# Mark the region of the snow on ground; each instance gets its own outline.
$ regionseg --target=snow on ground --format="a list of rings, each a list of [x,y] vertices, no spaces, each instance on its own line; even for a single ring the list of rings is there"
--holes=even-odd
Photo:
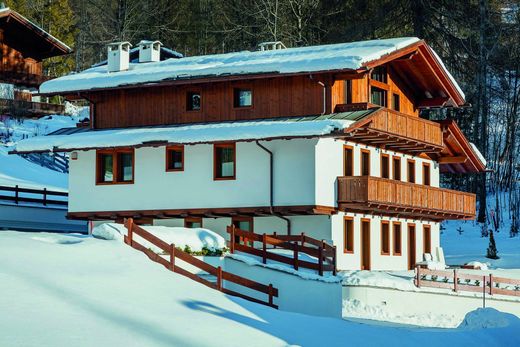
[[[469,262],[476,261],[485,264],[491,268],[514,269],[520,269],[520,235],[512,238],[509,235],[510,221],[506,219],[499,232],[494,234],[496,245],[500,259],[496,260],[486,258],[486,252],[489,242],[488,237],[481,237],[481,232],[479,224],[473,221],[468,221],[464,222],[458,221],[449,221],[444,223],[445,229],[441,235],[441,245],[443,248],[445,256],[445,260],[448,265],[461,265]],[[457,232],[460,226],[462,233]]]
[[[224,238],[218,234],[208,229],[200,228],[168,227],[162,226],[140,226],[151,233],[163,241],[169,244],[174,244],[178,247],[183,248],[187,246],[193,251],[200,251],[204,248],[211,250],[223,250],[226,246],[226,242]],[[92,230],[92,236],[102,239],[123,241],[123,236],[127,234],[127,230],[122,224],[112,223],[103,223]],[[145,247],[150,248],[159,253],[163,251],[145,240],[138,235],[134,234],[134,239]]]
[[[450,345],[469,346],[518,346],[520,342],[520,321],[515,317],[490,310],[476,311],[464,326],[456,329],[426,329],[365,324],[330,318],[322,318],[280,311],[225,295],[165,269],[149,260],[146,256],[117,241],[109,241],[75,235],[62,235],[39,233],[23,233],[4,231],[0,233],[0,301],[0,346],[22,346],[181,346],[336,346],[355,345],[444,346]]]
[[[68,184],[68,175],[35,164],[17,155],[8,155],[8,148],[0,145],[0,185],[9,186],[13,186],[18,185],[25,188],[43,189],[44,187],[50,190],[59,191],[66,191]]]

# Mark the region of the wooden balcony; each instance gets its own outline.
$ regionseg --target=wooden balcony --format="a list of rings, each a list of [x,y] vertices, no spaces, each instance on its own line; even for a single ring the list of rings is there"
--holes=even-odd
[[[435,220],[458,219],[474,219],[476,215],[476,198],[475,194],[405,182],[368,176],[353,176],[351,177],[338,177],[338,206],[340,210],[349,210],[379,214],[397,215],[402,217],[421,218]]]
[[[51,77],[29,72],[30,71],[16,70],[0,70],[0,82],[18,85],[21,85],[29,87],[38,87],[44,82],[48,80],[53,79]]]
[[[439,153],[443,148],[443,138],[441,127],[438,123],[384,108],[381,108],[367,117],[358,121],[344,131],[354,141],[382,147],[388,149],[411,154],[426,153]]]
[[[9,114],[13,116],[24,117],[30,117],[64,113],[64,106],[59,104],[55,104],[36,102],[22,100],[4,99],[0,99],[0,114]]]

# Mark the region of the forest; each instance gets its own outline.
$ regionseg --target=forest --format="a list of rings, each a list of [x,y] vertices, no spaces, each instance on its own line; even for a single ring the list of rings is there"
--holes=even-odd
[[[518,234],[520,211],[520,122],[520,0],[509,1],[483,0],[342,0],[121,0],[10,0],[5,3],[72,47],[75,52],[68,57],[51,59],[45,66],[47,73],[57,76],[85,69],[106,57],[106,44],[116,41],[129,41],[134,44],[143,39],[158,39],[166,46],[188,56],[256,49],[258,43],[268,41],[281,41],[288,47],[301,46],[403,36],[415,36],[423,39],[435,49],[461,86],[466,95],[467,107],[437,111],[423,111],[422,117],[433,119],[454,118],[487,159],[488,173],[475,175],[443,175],[444,185],[478,194],[478,219],[487,230],[489,222],[500,226],[500,219],[511,219],[511,236]]]

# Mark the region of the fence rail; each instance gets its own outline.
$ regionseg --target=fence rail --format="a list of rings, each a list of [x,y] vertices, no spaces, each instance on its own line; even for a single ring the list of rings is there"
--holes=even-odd
[[[138,250],[146,254],[151,260],[161,264],[171,271],[175,272],[207,286],[227,294],[243,298],[247,300],[275,308],[279,308],[274,303],[273,299],[278,296],[278,289],[273,287],[272,284],[266,285],[234,274],[229,272],[223,271],[221,267],[215,267],[175,247],[175,244],[168,244],[154,235],[135,224],[131,218],[125,220],[125,226],[128,231],[128,235],[124,237],[125,243]],[[224,287],[224,281],[228,281],[267,295],[267,301],[262,300],[228,289]],[[186,270],[176,264],[176,259],[179,259],[216,277],[216,283],[212,282]],[[135,241],[133,235],[137,235],[160,249],[164,252],[169,255],[169,261],[156,253]]]
[[[510,296],[520,296],[520,279],[514,279],[494,276],[491,274],[487,275],[471,274],[457,271],[457,269],[451,270],[433,270],[423,269],[417,266],[415,270],[415,285],[418,287],[426,287],[450,289],[456,292],[462,291],[483,293],[483,295],[492,295],[496,294]]]
[[[69,201],[65,200],[58,200],[51,198],[57,196],[68,197],[68,193],[66,192],[53,191],[45,189],[40,189],[22,188],[17,185],[13,187],[9,186],[0,186],[0,200],[9,201],[16,203],[14,204],[27,203],[32,203],[41,204],[44,206],[52,205],[67,206]],[[26,196],[27,194],[36,195],[41,195],[41,197]],[[1,192],[10,192],[11,194],[7,195]]]
[[[263,263],[266,264],[268,258],[269,259],[287,264],[292,265],[294,269],[305,268],[318,271],[319,275],[323,276],[324,271],[330,271],[336,276],[336,247],[328,244],[323,240],[318,240],[307,236],[303,233],[299,235],[256,234],[252,232],[239,229],[233,225],[227,227],[227,231],[230,235],[230,248],[231,252],[238,251],[251,254],[262,258]],[[268,251],[267,244],[274,248],[279,248],[292,251],[292,257],[290,257]],[[317,263],[299,259],[299,253],[304,253],[312,257],[317,258]],[[255,248],[247,243],[256,242],[262,243],[262,249]]]

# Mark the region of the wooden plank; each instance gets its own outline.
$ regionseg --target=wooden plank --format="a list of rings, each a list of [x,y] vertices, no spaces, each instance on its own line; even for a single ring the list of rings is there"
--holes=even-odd
[[[240,297],[249,301],[268,306],[278,309],[278,305],[272,304],[268,302],[249,296],[246,295],[226,288],[222,288],[222,292],[233,296]]]
[[[134,224],[133,228],[133,232],[134,234],[139,236],[156,246],[165,252],[169,254],[170,250],[170,245],[149,232],[142,228]]]
[[[520,287],[520,279],[516,279],[500,277],[493,276],[493,282],[497,282],[502,284],[506,284],[519,285]]]

